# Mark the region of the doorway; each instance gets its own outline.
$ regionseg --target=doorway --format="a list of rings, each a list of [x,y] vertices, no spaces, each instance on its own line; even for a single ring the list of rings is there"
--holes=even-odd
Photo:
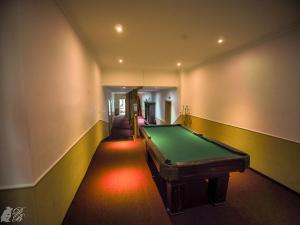
[[[126,108],[125,103],[125,99],[119,99],[119,115],[125,115],[125,109],[126,111],[125,106]]]
[[[165,124],[170,124],[171,122],[171,101],[165,101]]]
[[[113,118],[112,111],[112,103],[110,99],[108,99],[108,122],[109,134],[111,134],[112,122]]]
[[[150,124],[156,124],[156,120],[155,115],[156,115],[155,111],[156,103],[154,102],[145,102],[145,120]]]

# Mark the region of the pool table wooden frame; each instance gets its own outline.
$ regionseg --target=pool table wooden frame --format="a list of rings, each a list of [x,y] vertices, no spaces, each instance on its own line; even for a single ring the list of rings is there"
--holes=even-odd
[[[249,155],[232,147],[215,140],[194,132],[179,124],[175,125],[168,125],[146,126],[147,127],[178,126],[182,127],[200,138],[203,138],[224,148],[238,156],[232,157],[217,158],[210,160],[197,160],[191,161],[170,163],[168,159],[159,151],[159,147],[155,145],[143,127],[140,129],[143,137],[145,138],[146,150],[146,155],[147,159],[151,158],[154,163],[156,168],[158,171],[160,176],[166,181],[167,189],[167,207],[172,214],[181,212],[183,208],[185,183],[197,179],[208,180],[208,196],[210,203],[217,204],[224,202],[226,198],[229,177],[229,173],[236,171],[243,172],[249,165],[250,159]]]

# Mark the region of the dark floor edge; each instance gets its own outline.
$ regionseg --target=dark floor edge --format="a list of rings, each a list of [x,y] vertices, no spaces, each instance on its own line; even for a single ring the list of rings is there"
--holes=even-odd
[[[299,193],[296,191],[277,181],[274,179],[260,172],[253,168],[249,167],[248,169],[252,170],[252,171],[261,176],[274,183],[275,183],[283,188],[289,192],[294,194],[298,196],[299,197],[300,197],[300,193]]]

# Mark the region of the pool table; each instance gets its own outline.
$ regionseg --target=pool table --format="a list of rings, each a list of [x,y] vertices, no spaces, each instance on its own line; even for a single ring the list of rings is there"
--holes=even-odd
[[[211,203],[216,204],[222,203],[226,200],[226,196],[229,178],[229,173],[236,171],[243,172],[249,165],[250,158],[249,155],[220,142],[196,133],[180,125],[157,125],[155,126],[145,126],[141,128],[142,135],[145,139],[147,157],[152,159],[159,174],[166,182],[166,186],[167,206],[169,211],[174,214],[182,211],[184,199],[184,189],[188,182],[200,179],[208,182],[208,198]]]

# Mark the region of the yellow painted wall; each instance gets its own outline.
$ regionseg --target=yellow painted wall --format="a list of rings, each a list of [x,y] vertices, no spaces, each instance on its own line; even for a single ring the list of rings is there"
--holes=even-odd
[[[23,225],[60,225],[83,178],[90,163],[91,159],[97,148],[101,140],[105,138],[108,134],[107,127],[107,123],[102,121],[98,121],[69,151],[41,180],[35,187],[0,191],[0,210],[3,210],[6,206],[15,207],[26,207],[25,212],[26,216],[22,222]]]
[[[191,124],[189,127],[196,132],[201,133],[214,138],[224,143],[234,147],[247,153],[250,155],[250,167],[277,181],[282,184],[299,193],[300,193],[300,165],[299,161],[300,157],[300,144],[295,142],[252,131],[228,125],[197,117],[191,115]],[[177,122],[181,122],[180,118]]]

